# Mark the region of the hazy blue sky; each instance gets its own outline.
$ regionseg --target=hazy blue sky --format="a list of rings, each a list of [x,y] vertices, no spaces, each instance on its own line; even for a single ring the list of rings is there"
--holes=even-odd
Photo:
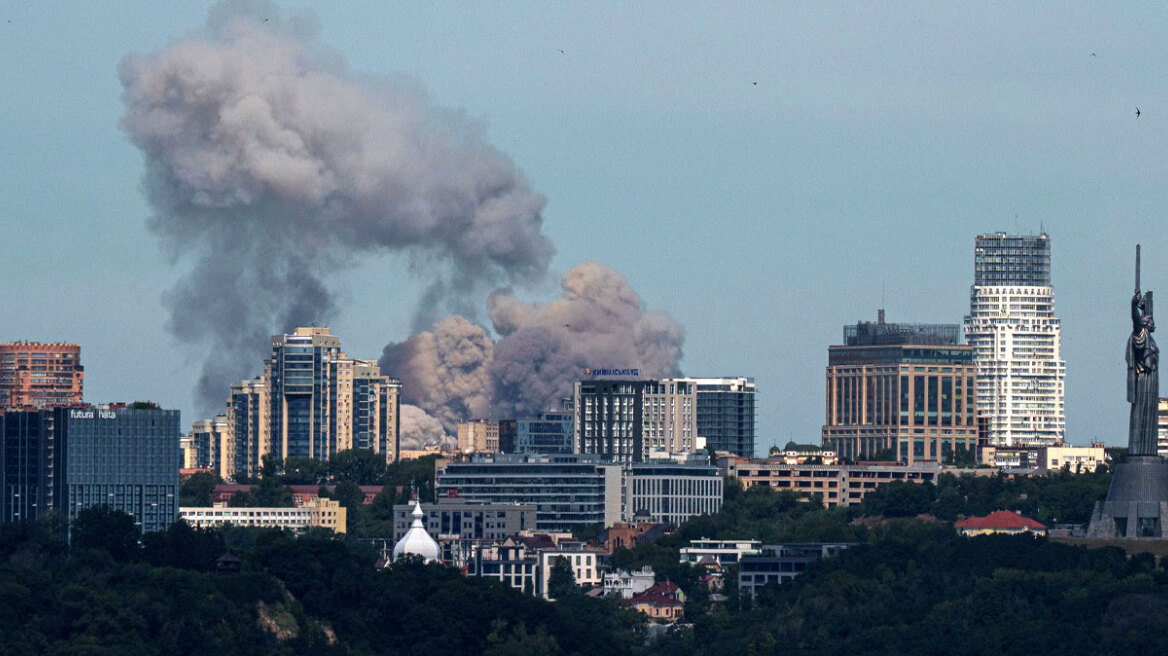
[[[888,321],[960,322],[967,310],[975,233],[1048,231],[1052,239],[1052,273],[1067,369],[1067,428],[1071,443],[1126,441],[1123,359],[1134,243],[1143,241],[1145,286],[1168,293],[1168,183],[1168,10],[1157,4],[923,3],[470,3],[289,2],[291,12],[310,7],[320,21],[320,38],[361,74],[411,74],[427,87],[438,105],[460,108],[485,125],[489,141],[512,157],[546,198],[545,231],[556,244],[555,272],[591,258],[625,273],[649,307],[668,311],[686,327],[685,374],[754,376],[759,386],[759,445],[819,439],[827,345],[840,342],[843,324],[875,317],[883,293]],[[116,68],[123,55],[156,50],[203,24],[209,3],[5,3],[0,18],[0,111],[4,127],[0,196],[3,254],[0,258],[0,339],[81,341],[90,401],[149,399],[184,410],[184,425],[195,419],[191,392],[199,362],[165,331],[161,294],[179,275],[145,226],[150,211],[140,191],[142,156],[117,129],[122,108]],[[362,261],[329,282],[342,293],[341,314],[332,326],[352,356],[376,359],[385,343],[405,339],[420,286],[400,259]],[[266,344],[258,344],[256,374]]]

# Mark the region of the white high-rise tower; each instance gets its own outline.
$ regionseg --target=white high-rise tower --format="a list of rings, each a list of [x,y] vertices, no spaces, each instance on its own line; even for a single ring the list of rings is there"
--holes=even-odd
[[[1050,281],[1050,241],[1045,233],[1035,236],[1016,236],[995,233],[977,236],[975,246],[975,282],[971,289],[971,310],[964,323],[967,344],[974,348],[974,361],[978,368],[976,386],[979,435],[988,446],[1041,446],[1064,442],[1065,433],[1064,393],[1065,389],[1065,362],[1061,359],[1060,323],[1054,312],[1054,296]]]

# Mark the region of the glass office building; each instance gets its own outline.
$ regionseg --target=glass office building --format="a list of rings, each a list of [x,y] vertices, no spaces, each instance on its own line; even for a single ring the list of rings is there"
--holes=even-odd
[[[179,439],[179,410],[131,409],[118,405],[77,409],[59,409],[55,411],[56,445],[64,451],[63,466],[64,490],[63,508],[71,521],[84,509],[103,504],[131,515],[140,532],[164,531],[178,515],[179,474],[174,451]]]

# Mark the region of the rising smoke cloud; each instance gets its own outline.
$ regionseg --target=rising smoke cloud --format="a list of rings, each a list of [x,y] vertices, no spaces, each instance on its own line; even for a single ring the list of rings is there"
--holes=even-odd
[[[375,79],[350,73],[339,56],[317,45],[311,20],[284,17],[273,5],[254,2],[217,4],[203,30],[153,54],[126,56],[119,68],[125,112],[120,125],[145,158],[144,189],[154,213],[149,224],[175,260],[189,266],[165,296],[171,332],[184,342],[204,349],[204,363],[197,390],[203,410],[220,406],[229,383],[251,376],[272,333],[329,320],[337,308],[326,278],[359,256],[388,252],[408,252],[414,270],[431,282],[414,319],[419,328],[448,311],[474,315],[486,290],[501,285],[523,285],[543,280],[554,248],[542,231],[543,198],[534,193],[513,161],[484,142],[481,128],[458,112],[435,106],[415,81]],[[432,408],[446,407],[445,391],[427,393]],[[464,404],[469,412],[481,403],[473,397]]]
[[[404,342],[386,346],[380,362],[382,368],[402,378],[404,399],[434,415],[450,433],[459,421],[490,416],[496,419],[531,416],[552,407],[559,398],[571,394],[573,382],[581,377],[585,368],[638,368],[645,377],[679,376],[684,332],[681,326],[664,312],[646,310],[640,298],[625,277],[609,267],[595,262],[584,262],[573,267],[562,279],[560,299],[546,304],[526,303],[501,290],[488,297],[487,307],[494,331],[502,337],[492,347],[485,331],[461,317],[451,317]]]
[[[456,447],[456,439],[446,433],[442,423],[417,406],[406,404],[402,404],[400,410],[400,448],[407,450],[419,450],[437,447],[443,450],[451,450]]]

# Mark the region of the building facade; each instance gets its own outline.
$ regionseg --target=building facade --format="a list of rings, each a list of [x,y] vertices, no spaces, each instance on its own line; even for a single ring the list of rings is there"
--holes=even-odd
[[[235,474],[235,452],[232,433],[227,415],[218,415],[214,419],[197,421],[193,424],[191,435],[196,456],[194,468],[211,469],[222,479],[232,478]]]
[[[721,378],[690,378],[697,389],[696,404],[697,435],[705,439],[707,448],[717,451],[725,451],[740,456],[753,457],[756,439],[756,407],[757,389],[753,378],[743,377],[725,377]]]
[[[120,404],[79,409],[55,409],[54,426],[57,447],[64,450],[62,473],[64,485],[62,508],[72,522],[83,509],[101,505],[130,514],[141,533],[164,531],[178,516],[179,476],[176,448],[179,441],[179,411],[153,408],[128,408]]]
[[[63,480],[60,474],[63,470],[63,450],[58,447],[53,429],[54,413],[48,410],[30,410],[26,411],[0,411],[0,470],[0,522],[31,521],[52,509],[59,508],[63,492]]]
[[[537,525],[537,506],[529,504],[492,504],[472,503],[460,498],[440,498],[438,502],[425,507],[424,525],[428,533],[441,543],[450,540],[501,540],[524,531],[534,530]],[[400,540],[411,526],[411,514],[413,507],[410,503],[394,505],[394,541]]]
[[[977,372],[978,418],[982,440],[989,446],[1047,446],[1062,443],[1065,438],[1065,418],[1064,403],[1066,366],[1061,354],[1061,325],[1054,312],[1054,294],[1051,286],[1050,243],[1048,235],[1020,236],[993,233],[977,236],[975,243],[975,280],[971,290],[970,314],[965,319],[966,342],[973,348]]]
[[[270,416],[270,404],[268,392],[268,384],[265,378],[259,377],[232,385],[227,403],[227,419],[233,456],[233,479],[238,480],[252,480],[260,474],[264,456],[269,454],[271,449]]]
[[[268,401],[269,452],[283,460],[294,457],[326,460],[338,451],[364,447],[385,455],[386,462],[396,461],[400,447],[400,381],[381,374],[376,362],[349,358],[341,349],[339,338],[322,327],[300,327],[292,334],[272,336],[271,358],[266,362],[264,382]]]
[[[462,422],[457,425],[457,440],[458,450],[463,454],[478,453],[498,453],[500,449],[500,424],[482,419],[478,419],[467,422]]]
[[[678,526],[694,516],[715,513],[721,508],[723,497],[723,480],[716,466],[665,462],[644,462],[631,465],[626,478],[626,518]]]
[[[646,450],[643,437],[644,397],[645,388],[654,383],[642,380],[598,380],[578,381],[574,387],[574,452],[581,454],[594,454],[612,462],[639,462],[644,458]]]
[[[223,504],[217,504],[213,507],[183,507],[179,509],[179,517],[193,528],[209,528],[226,525],[242,527],[258,527],[277,528],[295,531],[303,531],[309,528],[326,528],[340,534],[347,533],[347,509],[335,500],[318,498],[303,505],[291,507],[261,507],[233,508]]]
[[[597,456],[564,456],[501,454],[476,454],[468,461],[438,460],[436,464],[436,487],[439,498],[457,498],[470,503],[506,504],[531,504],[537,508],[535,529],[542,531],[570,531],[574,528],[600,524],[606,527],[622,520],[622,467],[604,462]]]
[[[679,550],[679,558],[681,563],[689,563],[695,565],[710,563],[716,564],[720,569],[738,563],[743,556],[758,553],[762,545],[759,540],[716,540],[705,538],[690,541],[690,547],[684,547]]]
[[[935,483],[942,466],[934,461],[922,461],[910,465],[901,463],[818,464],[812,463],[790,464],[779,458],[762,460],[728,456],[719,458],[719,466],[726,475],[736,477],[744,488],[760,485],[777,490],[790,490],[806,498],[815,498],[817,494],[826,508],[859,504],[868,493],[889,482],[900,481],[920,483],[928,482]]]
[[[844,327],[844,345],[829,346],[829,361],[826,373],[826,417],[822,432],[822,445],[846,460],[888,459],[908,463],[927,460],[952,464],[956,449],[964,449],[973,454],[978,446],[976,372],[972,347],[958,344],[959,327],[955,325],[900,324],[885,323],[882,309],[876,322],[862,322]]]
[[[744,555],[739,562],[739,593],[755,598],[760,589],[768,584],[780,585],[788,582],[806,570],[809,565],[825,557],[832,556],[849,547],[855,543],[791,543],[793,544],[765,545],[756,554]]]
[[[573,453],[573,415],[571,399],[562,399],[559,409],[546,412],[532,418],[512,420],[514,436],[509,452],[503,445],[503,421],[500,426],[500,434],[501,448],[507,452],[531,454],[557,454],[564,455]]]
[[[80,361],[80,344],[71,343],[11,342],[0,344],[0,408],[31,408],[38,409],[75,406],[83,403],[83,391],[84,371]]]

